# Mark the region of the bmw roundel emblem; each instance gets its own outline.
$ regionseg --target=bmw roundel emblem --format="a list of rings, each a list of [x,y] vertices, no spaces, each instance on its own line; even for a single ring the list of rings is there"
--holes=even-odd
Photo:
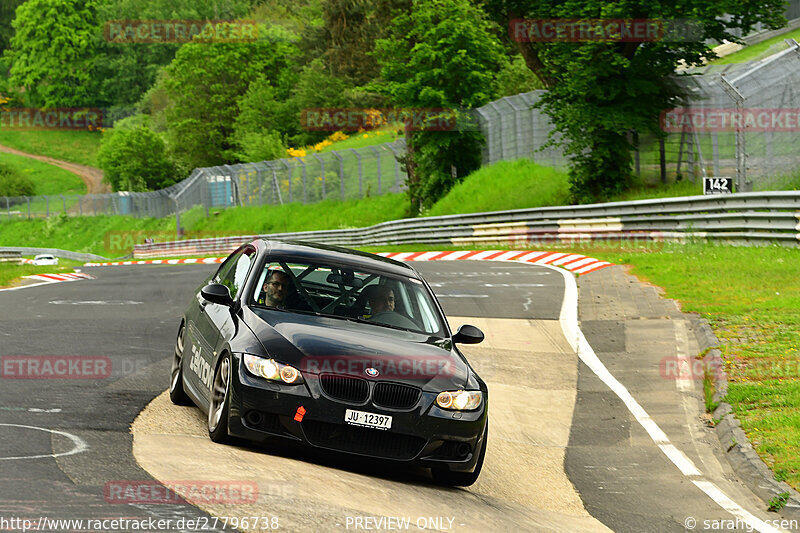
[[[365,372],[368,376],[372,377],[376,377],[379,375],[379,371],[376,369],[371,367],[366,369],[365,368]]]

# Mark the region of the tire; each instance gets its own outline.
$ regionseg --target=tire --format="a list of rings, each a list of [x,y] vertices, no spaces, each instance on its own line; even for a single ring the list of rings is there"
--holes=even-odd
[[[448,486],[461,486],[465,487],[474,484],[477,480],[480,474],[485,457],[488,439],[488,421],[484,433],[483,441],[477,462],[473,472],[455,472],[450,470],[446,467],[436,468],[431,468],[431,473],[434,480],[437,484]]]
[[[231,366],[230,355],[225,354],[220,360],[215,373],[209,400],[208,417],[208,430],[210,439],[214,442],[219,443],[223,443],[230,442],[231,439],[228,433],[228,415],[230,400]]]
[[[193,404],[191,400],[184,389],[182,364],[184,343],[185,326],[181,325],[176,341],[171,370],[169,392],[170,398],[173,404],[185,406]]]

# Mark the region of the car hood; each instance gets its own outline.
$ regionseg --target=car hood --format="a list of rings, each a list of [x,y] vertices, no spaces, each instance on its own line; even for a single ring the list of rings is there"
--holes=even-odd
[[[450,340],[337,318],[323,317],[265,309],[256,309],[248,312],[252,315],[247,321],[268,355],[283,363],[294,366],[304,373],[319,374],[335,374],[404,383],[429,389],[442,390],[465,387],[470,373],[469,367],[460,355],[454,351]]]

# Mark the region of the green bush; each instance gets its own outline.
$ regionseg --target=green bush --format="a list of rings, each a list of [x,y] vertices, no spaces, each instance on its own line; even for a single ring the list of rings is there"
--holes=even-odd
[[[0,197],[10,197],[31,196],[35,196],[35,187],[32,181],[27,177],[8,166],[4,164],[0,163]]]
[[[164,143],[159,135],[145,126],[137,126],[129,129],[104,131],[98,155],[99,166],[105,171],[104,180],[108,182],[114,191],[127,191],[138,192],[161,189],[176,183],[176,168],[167,156]]]
[[[273,131],[263,130],[261,131],[249,131],[241,133],[236,139],[239,149],[237,156],[243,162],[255,162],[276,160],[286,156],[286,149],[279,134]]]

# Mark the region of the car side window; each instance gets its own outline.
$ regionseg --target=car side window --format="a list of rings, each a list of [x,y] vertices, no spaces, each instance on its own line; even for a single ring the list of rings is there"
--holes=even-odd
[[[246,249],[241,252],[238,258],[232,258],[230,267],[221,272],[218,282],[228,287],[232,298],[235,299],[244,283],[255,255],[255,250],[251,249]]]
[[[217,283],[221,283],[221,280],[228,276],[228,274],[232,267],[236,264],[242,253],[243,252],[236,252],[224,261],[219,268],[213,278],[211,282]]]

